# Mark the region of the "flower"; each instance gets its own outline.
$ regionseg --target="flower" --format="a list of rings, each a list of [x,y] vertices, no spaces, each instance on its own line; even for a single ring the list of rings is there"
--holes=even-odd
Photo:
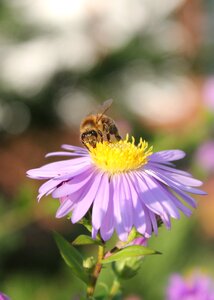
[[[0,292],[0,300],[10,300],[10,298],[4,294],[5,293]]]
[[[191,210],[183,204],[182,200],[192,207],[196,207],[196,201],[187,193],[198,194],[206,194],[195,187],[200,186],[202,182],[193,178],[189,173],[176,169],[171,162],[185,157],[185,153],[180,150],[169,150],[152,153],[152,148],[148,148],[148,144],[142,140],[136,146],[134,138],[130,142],[127,135],[126,139],[111,143],[106,141],[97,143],[95,149],[88,145],[89,149],[68,145],[61,146],[65,151],[49,153],[46,157],[55,156],[67,156],[71,159],[50,163],[39,168],[30,170],[26,173],[30,177],[35,179],[48,180],[39,189],[38,201],[42,196],[51,194],[53,198],[57,198],[61,201],[55,217],[60,218],[72,212],[71,218],[72,224],[80,221],[91,208],[92,215],[92,235],[94,239],[99,231],[104,241],[109,240],[115,229],[121,241],[126,241],[133,226],[142,235],[149,238],[153,232],[158,234],[158,223],[161,219],[167,228],[171,227],[170,218],[180,219],[179,210],[187,216],[191,216]]]
[[[167,291],[167,300],[214,300],[214,286],[212,280],[208,276],[198,273],[194,272],[190,278],[184,278],[178,274],[175,274],[171,276],[169,284]]]

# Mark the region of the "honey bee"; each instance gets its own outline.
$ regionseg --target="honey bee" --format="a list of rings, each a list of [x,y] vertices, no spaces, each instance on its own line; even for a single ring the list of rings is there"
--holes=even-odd
[[[105,140],[111,142],[111,136],[114,136],[118,141],[121,140],[119,133],[114,121],[109,117],[104,114],[110,107],[112,105],[113,99],[108,99],[110,100],[106,100],[98,109],[98,112],[95,114],[91,114],[85,117],[82,121],[80,127],[80,137],[81,141],[86,148],[88,149],[87,144],[91,145],[94,149],[96,146],[97,142],[102,142]]]

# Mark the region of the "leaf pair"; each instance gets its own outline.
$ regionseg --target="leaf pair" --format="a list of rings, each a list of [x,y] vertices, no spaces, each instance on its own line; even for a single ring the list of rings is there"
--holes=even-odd
[[[54,232],[54,237],[58,247],[61,255],[66,263],[72,270],[75,275],[85,283],[88,284],[89,280],[89,276],[83,266],[83,258],[79,251],[77,250],[67,241],[58,233]],[[128,246],[122,249],[102,260],[102,264],[105,264],[115,262],[119,260],[124,259],[131,257],[138,257],[155,254],[160,254],[160,252],[142,246],[136,245]],[[81,235],[77,237],[73,243],[75,245],[85,245],[89,244],[102,245],[101,241],[92,239],[90,236],[85,235]]]

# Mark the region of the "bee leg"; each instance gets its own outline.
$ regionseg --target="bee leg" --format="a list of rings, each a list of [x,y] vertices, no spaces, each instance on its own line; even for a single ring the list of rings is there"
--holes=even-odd
[[[102,143],[103,141],[103,135],[101,131],[99,130],[97,131],[100,136],[101,140]]]
[[[109,126],[104,123],[103,126],[103,131],[105,132],[105,136],[108,142],[112,141],[111,140],[111,136],[110,138],[111,132],[109,130]]]
[[[118,132],[118,130],[116,126],[114,125],[116,124],[112,124],[109,128],[110,129],[109,132],[111,135],[115,135],[114,136],[118,142],[119,141],[122,139]]]
[[[81,139],[82,144],[86,147],[89,152],[90,150],[87,145],[84,141],[85,140]]]
[[[118,132],[115,134],[115,138],[118,140],[116,141],[120,141],[122,139]]]
[[[108,141],[109,143],[110,141],[110,133],[106,133],[106,137]]]

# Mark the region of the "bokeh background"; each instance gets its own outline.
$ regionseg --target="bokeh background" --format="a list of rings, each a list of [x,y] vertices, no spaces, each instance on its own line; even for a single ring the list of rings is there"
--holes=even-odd
[[[82,283],[72,276],[70,271],[61,259],[52,237],[52,231],[56,230],[71,240],[83,230],[80,225],[72,225],[66,218],[58,220],[54,217],[58,202],[50,198],[43,199],[39,205],[36,200],[38,183],[25,178],[25,171],[45,163],[44,155],[49,151],[57,151],[62,143],[80,145],[79,136],[79,126],[81,119],[108,98],[114,98],[114,103],[109,113],[116,121],[123,137],[128,132],[138,137],[142,136],[154,145],[154,151],[173,148],[183,149],[188,155],[178,166],[192,172],[194,176],[204,181],[204,190],[208,191],[208,196],[198,198],[198,208],[190,219],[184,218],[173,223],[171,232],[161,228],[159,236],[151,239],[149,246],[163,252],[163,256],[153,256],[146,258],[139,275],[124,283],[124,297],[136,296],[145,300],[165,299],[165,291],[170,274],[175,272],[188,273],[194,268],[200,268],[214,278],[214,101],[214,37],[214,2],[210,0],[163,0],[159,1],[141,0],[77,0],[15,0],[0,0],[0,290],[9,295],[12,300],[48,300],[75,299],[83,288]],[[105,269],[102,275],[111,282],[110,269]],[[94,247],[88,247],[87,252],[93,253]]]

